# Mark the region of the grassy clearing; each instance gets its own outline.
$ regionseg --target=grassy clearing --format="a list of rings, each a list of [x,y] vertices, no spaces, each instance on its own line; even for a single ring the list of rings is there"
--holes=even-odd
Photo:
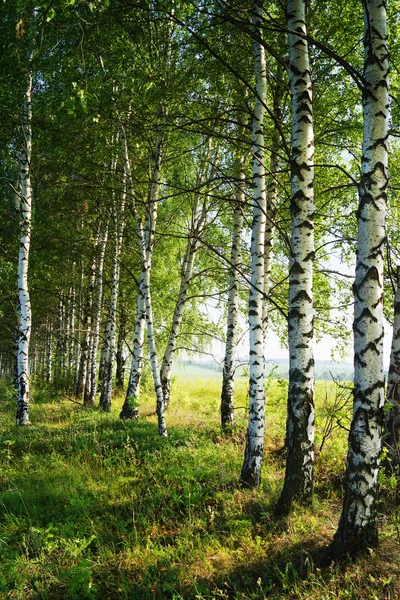
[[[284,474],[283,442],[285,426],[286,382],[271,382],[268,394],[266,451],[261,489],[256,491],[241,490],[237,484],[244,450],[245,408],[237,408],[237,430],[227,439],[219,431],[219,389],[217,381],[177,380],[174,385],[172,405],[168,412],[169,439],[158,438],[152,395],[143,398],[140,421],[126,424],[117,418],[123,398],[116,397],[111,415],[87,409],[67,398],[57,398],[49,390],[37,388],[31,414],[32,425],[24,431],[13,426],[14,402],[10,389],[3,384],[0,389],[0,418],[3,432],[0,438],[0,599],[13,599],[201,599],[234,599],[290,598],[326,600],[336,598],[392,600],[399,597],[400,525],[393,480],[383,480],[380,510],[381,546],[377,551],[345,569],[318,566],[318,558],[332,537],[339,517],[347,432],[335,423],[347,427],[349,408],[343,405],[344,397],[337,399],[333,385],[319,383],[317,390],[317,445],[316,490],[313,506],[296,509],[289,518],[276,520],[273,508],[280,492]],[[246,381],[237,380],[237,407],[246,406]]]

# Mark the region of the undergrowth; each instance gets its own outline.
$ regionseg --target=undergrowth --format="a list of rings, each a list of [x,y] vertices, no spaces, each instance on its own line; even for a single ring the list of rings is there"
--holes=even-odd
[[[217,381],[175,381],[172,404],[167,413],[169,439],[158,437],[153,398],[149,395],[142,400],[138,422],[121,422],[117,417],[124,398],[115,396],[111,415],[88,409],[67,397],[58,397],[48,388],[36,387],[31,410],[31,425],[24,429],[14,427],[15,398],[11,387],[0,382],[0,493],[0,599],[172,599],[237,599],[251,600],[291,598],[326,600],[336,598],[381,600],[399,598],[399,514],[393,478],[381,476],[380,527],[381,546],[346,569],[318,562],[335,531],[341,507],[343,477],[350,406],[331,384],[318,384],[316,449],[315,499],[310,507],[297,507],[287,519],[276,519],[274,509],[283,483],[286,392],[284,382],[269,382],[265,450],[261,488],[255,491],[241,490],[237,483],[243,456],[246,419],[246,381],[237,381],[236,427],[227,438],[219,429],[219,390]]]

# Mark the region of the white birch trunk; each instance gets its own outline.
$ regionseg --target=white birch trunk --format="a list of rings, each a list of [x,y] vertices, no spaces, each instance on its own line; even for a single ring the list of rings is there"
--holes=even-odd
[[[265,404],[264,381],[263,324],[262,308],[263,304],[264,270],[264,246],[266,219],[266,189],[265,166],[264,121],[266,98],[266,70],[265,51],[260,41],[255,39],[253,43],[254,51],[256,85],[257,95],[254,109],[252,127],[252,160],[254,195],[253,202],[253,218],[251,240],[251,282],[249,304],[250,356],[250,384],[249,388],[250,406],[244,461],[241,472],[241,481],[245,486],[254,487],[259,485],[261,477],[261,468],[264,440],[264,416]],[[262,0],[254,0],[253,5],[253,15],[252,20],[256,36],[261,38],[261,30],[263,11],[263,5]]]
[[[292,223],[288,325],[289,333],[289,382],[287,432],[287,455],[285,481],[279,504],[283,511],[288,510],[293,500],[304,502],[312,496],[313,482],[314,447],[314,367],[313,292],[312,287],[314,252],[314,143],[312,103],[312,85],[307,41],[293,32],[306,34],[305,11],[306,5],[304,0],[287,0],[287,7],[289,54],[289,72],[292,106],[291,211]]]
[[[176,348],[179,332],[182,321],[184,310],[188,295],[189,285],[193,275],[193,271],[196,248],[196,244],[194,240],[189,240],[184,259],[182,268],[180,288],[177,301],[174,312],[171,328],[167,345],[163,359],[160,374],[165,405],[167,407],[169,407],[171,386],[171,374],[174,355]]]
[[[121,199],[119,207],[115,206],[114,211],[115,235],[115,247],[112,268],[112,282],[110,302],[106,332],[106,348],[102,384],[100,398],[100,405],[103,411],[110,412],[111,408],[112,386],[113,367],[116,342],[117,314],[117,308],[120,278],[120,256],[122,248],[123,235],[125,223],[126,181],[126,169],[124,165]]]
[[[165,405],[166,409],[169,405],[170,401],[171,383],[171,376],[174,357],[188,293],[190,283],[192,279],[195,259],[195,255],[198,249],[200,240],[206,223],[209,200],[207,196],[203,199],[202,205],[199,208],[200,198],[200,194],[196,192],[194,200],[189,236],[181,271],[181,282],[177,300],[174,311],[172,323],[166,348],[163,359],[160,373]],[[196,187],[199,188],[204,178],[211,182],[215,172],[215,165],[217,161],[219,150],[218,145],[212,156],[213,148],[211,138],[209,138],[207,147],[203,155],[196,179]],[[211,165],[210,169],[207,168],[207,161],[211,161]]]
[[[144,273],[142,269],[139,285],[136,308],[136,318],[134,332],[133,352],[130,373],[129,381],[125,398],[125,401],[120,414],[120,418],[129,419],[137,419],[139,413],[138,406],[140,391],[140,384],[143,365],[144,345],[146,318],[145,302],[143,289],[144,281]]]
[[[97,359],[99,343],[101,320],[101,314],[103,294],[103,278],[104,260],[108,237],[108,222],[99,244],[99,251],[96,269],[96,274],[95,295],[93,305],[93,321],[91,333],[89,364],[88,368],[90,375],[90,379],[87,392],[86,400],[86,405],[93,406],[96,398],[97,386]]]
[[[365,0],[364,5],[364,70],[363,115],[364,120],[361,179],[359,190],[358,224],[356,270],[354,288],[354,399],[353,416],[349,438],[343,507],[339,526],[334,539],[332,550],[337,557],[352,556],[377,544],[376,504],[379,460],[381,448],[381,428],[383,417],[384,390],[383,351],[383,279],[385,236],[385,223],[388,177],[388,136],[389,114],[388,75],[388,47],[386,13],[385,3],[380,0]]]
[[[276,206],[278,190],[278,174],[279,164],[280,134],[278,124],[282,122],[282,112],[283,80],[282,66],[278,63],[277,68],[277,83],[274,95],[274,104],[273,111],[275,122],[272,135],[269,174],[267,188],[267,208],[265,238],[264,286],[263,313],[264,350],[266,351],[269,308],[269,296],[271,285],[271,274],[273,258],[273,253],[275,237],[275,228]]]
[[[32,137],[32,73],[29,68],[27,79],[27,84],[24,101],[23,126],[23,138],[20,162],[21,202],[20,206],[21,214],[20,228],[21,232],[18,265],[18,288],[20,319],[17,365],[18,371],[18,391],[16,425],[29,425],[29,349],[32,317],[28,283],[28,271],[31,236],[32,202],[31,169]]]
[[[389,408],[385,421],[385,426],[384,443],[387,453],[385,464],[388,471],[397,471],[400,463],[400,451],[399,447],[400,437],[400,266],[397,267],[396,288],[396,292],[394,302],[394,310],[393,331],[387,389],[387,401]]]
[[[237,341],[238,307],[239,295],[239,275],[241,266],[242,252],[243,208],[245,201],[245,175],[243,171],[244,161],[244,156],[241,156],[238,160],[237,170],[238,180],[235,193],[234,220],[232,235],[232,242],[231,253],[227,316],[227,326],[222,388],[221,399],[221,425],[223,429],[228,430],[232,429],[234,422],[234,386],[235,364],[235,356]]]

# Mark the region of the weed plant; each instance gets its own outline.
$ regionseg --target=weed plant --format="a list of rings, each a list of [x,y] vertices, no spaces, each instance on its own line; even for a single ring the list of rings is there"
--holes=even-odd
[[[171,405],[167,413],[169,438],[158,437],[153,395],[143,396],[138,422],[124,422],[117,419],[124,398],[115,396],[111,414],[88,408],[70,398],[56,396],[50,388],[36,387],[31,412],[31,425],[27,428],[14,427],[15,400],[12,386],[0,381],[0,598],[20,600],[163,599],[297,599],[324,600],[337,598],[382,600],[399,598],[399,516],[395,479],[381,475],[380,548],[349,567],[321,566],[318,560],[335,532],[341,505],[347,434],[351,408],[344,391],[321,381],[317,388],[317,417],[315,495],[312,506],[298,507],[284,520],[276,518],[273,511],[283,483],[286,388],[285,381],[268,381],[267,421],[262,482],[260,490],[242,490],[238,483],[244,448],[246,421],[247,383],[243,378],[236,381],[236,425],[229,437],[222,434],[219,425],[219,381],[175,380]]]

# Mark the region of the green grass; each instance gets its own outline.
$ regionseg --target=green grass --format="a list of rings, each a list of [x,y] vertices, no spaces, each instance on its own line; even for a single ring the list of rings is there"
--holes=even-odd
[[[315,498],[312,507],[297,507],[287,519],[275,519],[274,508],[284,477],[283,441],[285,428],[286,382],[273,381],[268,388],[266,448],[261,489],[253,491],[239,489],[238,480],[244,449],[247,381],[237,380],[237,425],[231,436],[225,438],[219,430],[219,389],[217,381],[175,380],[172,404],[167,414],[169,439],[158,438],[153,395],[144,395],[139,422],[120,422],[117,417],[123,398],[115,397],[111,415],[88,409],[70,399],[57,397],[49,389],[37,387],[31,409],[31,425],[25,430],[13,426],[14,400],[12,391],[3,383],[0,388],[0,467],[0,599],[187,599],[234,599],[290,598],[327,600],[336,598],[389,599],[399,598],[399,515],[392,481],[384,479],[380,504],[380,548],[347,569],[318,565],[318,559],[335,532],[340,511],[347,431],[334,425],[339,417],[342,426],[348,426],[349,407],[336,399],[333,383],[317,385],[317,449],[322,445],[322,452],[317,452]],[[334,427],[329,434],[330,418]]]

